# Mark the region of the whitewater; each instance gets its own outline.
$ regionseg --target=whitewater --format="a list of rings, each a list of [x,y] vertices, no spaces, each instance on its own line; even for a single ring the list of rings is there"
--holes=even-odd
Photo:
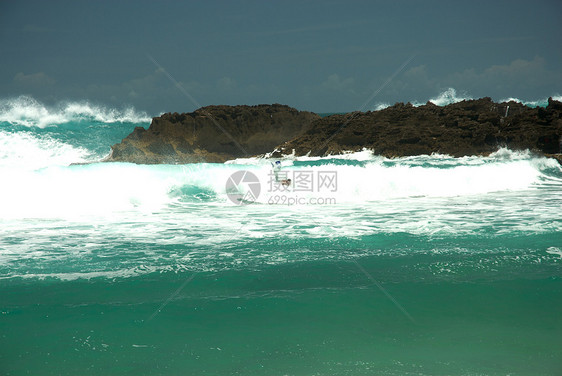
[[[562,269],[562,168],[558,162],[530,152],[501,149],[491,155],[456,158],[439,154],[389,159],[368,150],[326,157],[284,157],[280,171],[295,182],[288,190],[275,183],[270,158],[242,158],[221,164],[149,165],[98,162],[137,126],[148,127],[151,116],[131,108],[113,109],[88,103],[65,102],[51,108],[29,97],[0,100],[0,374],[85,375],[157,374],[278,375],[419,375],[448,374],[471,375],[555,375],[562,367]],[[226,182],[241,170],[258,180],[237,185],[240,196],[254,195],[251,201],[234,200]],[[464,99],[450,90],[433,100],[438,106]],[[543,106],[547,101],[528,101]]]

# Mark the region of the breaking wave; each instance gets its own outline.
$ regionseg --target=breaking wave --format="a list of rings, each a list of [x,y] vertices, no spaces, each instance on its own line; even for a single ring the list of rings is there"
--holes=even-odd
[[[39,136],[30,132],[23,132],[13,133],[0,130],[0,168],[5,169],[34,170],[50,166],[66,166],[72,163],[85,162],[91,153],[84,148],[76,147],[46,135]]]
[[[89,122],[112,123],[149,123],[152,119],[147,113],[138,111],[131,107],[119,110],[95,105],[86,101],[82,102],[62,102],[52,107],[49,107],[29,96],[19,96],[21,97],[6,99],[0,99],[0,121],[14,125],[44,128],[72,122],[80,122],[85,121]]]
[[[453,103],[457,103],[466,100],[475,99],[466,92],[459,93],[455,88],[449,88],[429,100],[430,102],[438,106],[445,106]],[[548,104],[548,98],[539,99],[537,100],[523,100],[513,97],[500,99],[499,102],[505,102],[514,101],[530,107],[546,107]],[[387,102],[381,102],[373,106],[372,110],[375,111],[381,110],[392,106]],[[418,107],[426,104],[426,102],[420,102],[415,100],[410,102],[413,106]],[[551,97],[557,101],[562,101],[562,95],[556,94]]]
[[[234,205],[229,199],[225,183],[236,171],[245,170],[254,174],[259,180],[262,193],[256,201],[257,204],[269,204],[279,195],[306,201],[320,197],[333,198],[337,204],[362,203],[416,197],[457,197],[533,189],[544,184],[562,187],[559,165],[555,160],[533,156],[528,153],[503,150],[488,157],[475,157],[455,158],[444,155],[423,156],[389,159],[364,152],[353,154],[320,158],[302,157],[282,160],[282,169],[295,183],[294,188],[285,193],[276,189],[269,159],[234,161],[224,164],[156,165],[137,165],[125,163],[99,163],[82,166],[60,166],[70,159],[83,158],[84,151],[48,141],[41,143],[22,137],[22,143],[29,142],[38,154],[36,158],[27,157],[21,163],[29,167],[41,166],[40,159],[51,158],[51,166],[37,170],[12,168],[5,163],[0,168],[5,183],[0,188],[0,206],[4,208],[0,217],[43,217],[108,213],[132,210],[162,210],[170,205],[202,201],[223,207],[229,207]],[[322,190],[297,189],[299,176],[307,175],[318,184],[319,174],[330,173],[334,179],[334,186],[327,186]],[[241,194],[249,187],[240,185]]]
[[[501,102],[508,102],[513,101],[531,107],[546,107],[548,104],[548,98],[543,98],[545,99],[527,101],[523,100],[514,97],[511,97],[503,99],[502,98]],[[553,95],[551,99],[562,102],[562,96],[560,95]]]
[[[453,88],[449,88],[435,97],[428,100],[438,106],[445,106],[449,104],[454,103],[460,102],[464,100],[469,100],[474,99],[466,93],[458,94],[457,95],[457,91]],[[418,106],[423,104],[414,103],[414,105]]]
[[[428,101],[438,106],[445,106],[449,104],[454,103],[460,102],[464,100],[474,99],[466,93],[458,94],[454,88],[448,88],[437,96]],[[375,111],[381,110],[391,106],[391,105],[386,102],[382,102],[376,104],[373,109]],[[422,106],[426,102],[411,101],[413,102],[409,102],[416,107]]]

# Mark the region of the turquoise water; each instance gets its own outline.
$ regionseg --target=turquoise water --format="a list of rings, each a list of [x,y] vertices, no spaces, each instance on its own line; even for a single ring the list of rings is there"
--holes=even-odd
[[[111,112],[97,107],[95,113],[109,114],[100,120],[87,111],[49,110],[20,103],[22,116],[14,120],[15,106],[5,109],[0,129],[0,366],[1,375],[559,375],[562,368],[562,169],[556,162],[524,152],[502,150],[489,157],[452,158],[440,155],[387,159],[365,152],[327,158],[289,158],[282,160],[283,173],[312,175],[316,184],[309,190],[279,191],[271,180],[270,160],[246,159],[217,164],[139,166],[125,163],[68,165],[103,158],[110,147],[137,126],[148,126],[144,114]],[[259,180],[261,191],[254,203],[240,206],[229,199],[225,182],[239,170],[252,172]],[[319,187],[321,173],[336,175],[337,186]],[[49,116],[56,120],[51,124],[38,122]],[[251,187],[241,184],[240,190],[248,192]]]

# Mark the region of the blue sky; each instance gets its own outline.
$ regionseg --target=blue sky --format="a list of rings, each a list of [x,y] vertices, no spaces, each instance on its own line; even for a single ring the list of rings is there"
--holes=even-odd
[[[412,101],[424,102],[450,87],[474,97],[490,96],[497,100],[509,97],[531,100],[562,94],[562,2],[556,1],[253,1],[98,1],[94,2],[5,0],[0,4],[0,98],[28,95],[48,104],[69,100],[85,100],[114,107],[130,106],[153,113],[172,111],[184,112],[193,110],[198,106],[176,87],[158,64],[200,105],[282,103],[304,110],[332,112],[374,109],[376,104]],[[394,78],[381,89],[385,82],[396,72]],[[376,92],[376,97],[365,103]]]

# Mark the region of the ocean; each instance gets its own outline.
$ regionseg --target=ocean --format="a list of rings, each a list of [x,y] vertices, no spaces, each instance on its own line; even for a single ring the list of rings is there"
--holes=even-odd
[[[438,154],[388,159],[367,151],[320,158],[287,156],[276,172],[294,181],[288,189],[276,182],[270,158],[244,158],[222,164],[140,165],[124,163],[96,163],[137,126],[148,127],[150,115],[133,109],[115,109],[70,101],[51,108],[29,97],[0,100],[0,375],[547,375],[562,375],[562,167],[555,161],[524,151],[501,149],[489,156],[456,158]]]

